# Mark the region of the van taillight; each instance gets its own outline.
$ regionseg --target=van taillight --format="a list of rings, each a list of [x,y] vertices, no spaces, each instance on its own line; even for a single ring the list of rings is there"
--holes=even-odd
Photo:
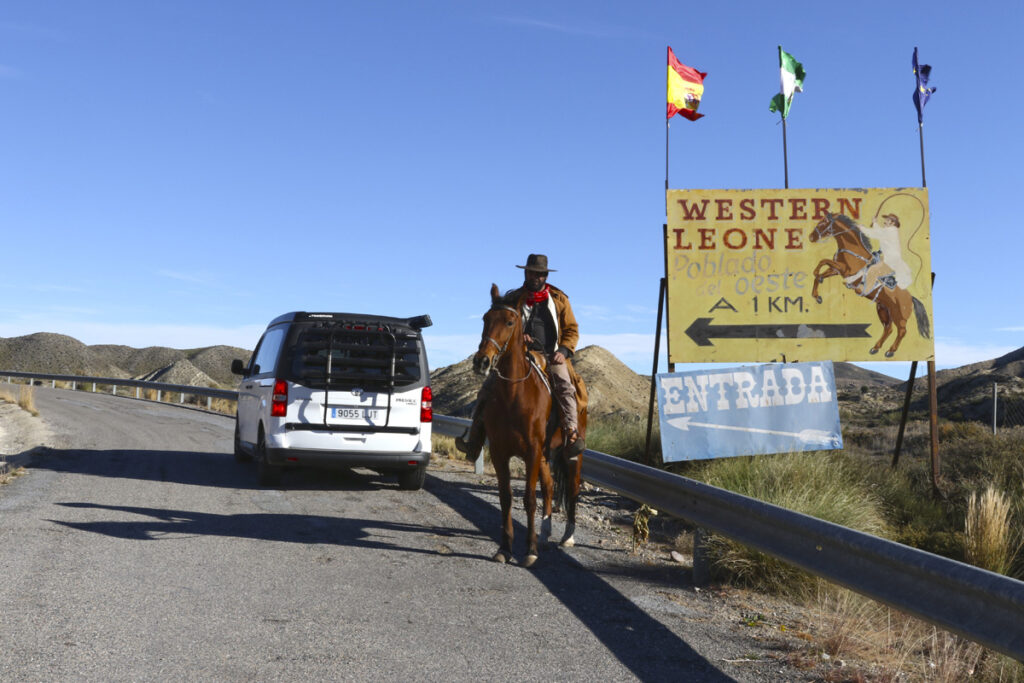
[[[430,386],[426,386],[422,389],[421,400],[421,406],[420,419],[421,423],[427,423],[432,422],[432,392]]]
[[[271,413],[271,417],[285,417],[287,409],[288,393],[287,383],[283,380],[275,380],[272,396]]]

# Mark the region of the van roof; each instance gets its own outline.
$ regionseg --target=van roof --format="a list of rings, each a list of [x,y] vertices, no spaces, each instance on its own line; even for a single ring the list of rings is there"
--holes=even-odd
[[[431,326],[433,322],[427,314],[405,318],[367,314],[331,312],[316,312],[294,311],[279,316],[271,321],[267,327],[289,322],[312,322],[329,320],[339,322],[351,322],[363,324],[381,324],[406,326],[416,330]]]

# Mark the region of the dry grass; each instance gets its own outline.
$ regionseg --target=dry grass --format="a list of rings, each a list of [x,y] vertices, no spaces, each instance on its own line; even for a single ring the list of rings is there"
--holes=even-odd
[[[980,645],[898,612],[857,594],[823,584],[813,608],[817,625],[812,635],[816,646],[841,668],[841,680],[956,682],[967,680],[992,681],[1019,681],[1024,677],[1024,669],[1020,664],[987,650]]]
[[[8,470],[8,464],[0,457],[0,485],[6,485],[18,477],[28,474],[28,471],[23,467],[18,467],[12,470]]]
[[[213,398],[210,405],[213,411],[229,415],[236,415],[237,411],[237,401],[227,399]]]
[[[1019,535],[1012,526],[1010,504],[1005,494],[990,486],[979,497],[976,491],[971,493],[968,502],[965,525],[965,560],[976,566],[1001,574],[1008,573],[1020,548]]]
[[[22,409],[34,416],[38,416],[39,412],[35,404],[35,398],[34,387],[31,385],[21,385],[17,403]]]
[[[19,385],[17,396],[13,393],[13,387],[7,386],[0,389],[0,401],[8,403],[16,404],[24,410],[34,416],[38,416],[39,412],[35,404],[34,386],[30,385]]]

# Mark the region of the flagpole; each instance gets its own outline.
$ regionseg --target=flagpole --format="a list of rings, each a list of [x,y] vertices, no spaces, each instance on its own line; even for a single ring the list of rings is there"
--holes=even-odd
[[[782,122],[784,157],[784,187],[788,190],[788,159],[787,138],[786,119],[783,115]]]
[[[784,156],[784,187],[788,190],[788,156],[787,133],[786,123],[787,103],[785,100],[785,95],[784,88],[779,87],[783,95],[783,103],[780,112],[782,119],[783,142]],[[783,66],[782,49],[780,44],[778,50],[780,73]]]
[[[922,183],[922,187],[926,188],[925,163],[923,135],[923,122],[919,122],[920,155],[921,159]]]
[[[665,212],[666,222],[667,224],[668,210],[668,200],[667,193],[669,189],[669,130],[670,126],[668,117],[666,118],[665,137]]]

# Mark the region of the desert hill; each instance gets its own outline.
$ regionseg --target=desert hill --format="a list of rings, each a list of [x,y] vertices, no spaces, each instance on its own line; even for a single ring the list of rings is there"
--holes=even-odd
[[[251,351],[229,346],[217,346],[186,350],[158,347],[137,348],[115,345],[98,345],[88,346],[69,336],[50,333],[37,333],[31,335],[0,339],[0,369],[18,371],[148,380],[176,384],[233,388],[237,385],[237,378],[229,372],[232,358],[248,359]]]

